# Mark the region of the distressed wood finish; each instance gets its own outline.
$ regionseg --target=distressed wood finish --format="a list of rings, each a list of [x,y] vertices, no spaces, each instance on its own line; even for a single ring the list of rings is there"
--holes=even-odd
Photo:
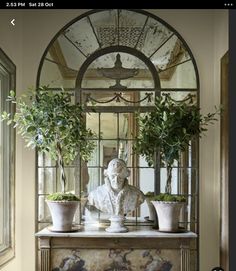
[[[41,237],[40,240],[40,270],[43,271],[49,271],[51,270],[50,265],[51,267],[51,262],[50,258],[51,254],[50,255],[51,249],[50,242],[50,238],[46,237]]]
[[[223,105],[224,111],[221,117],[221,133],[220,137],[221,147],[221,156],[220,154],[221,159],[220,163],[221,165],[220,170],[221,168],[221,218],[220,233],[221,237],[220,252],[220,262],[222,267],[225,271],[229,271],[229,210],[229,178],[228,174],[229,168],[229,108],[228,80],[229,58],[229,54],[228,52],[221,58],[221,104]]]
[[[188,245],[181,245],[181,271],[187,271],[191,270],[190,267],[190,250]]]

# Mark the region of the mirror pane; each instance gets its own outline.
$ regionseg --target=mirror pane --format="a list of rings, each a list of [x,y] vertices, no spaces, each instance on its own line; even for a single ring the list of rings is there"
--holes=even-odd
[[[93,26],[97,37],[102,48],[110,46],[114,46],[118,44],[117,29],[117,10],[112,9],[114,10],[111,10],[103,11],[91,14],[89,17]]]
[[[40,222],[39,220],[38,229],[40,231],[49,226],[50,226],[51,222]],[[40,257],[39,254],[38,257]]]
[[[197,87],[197,82],[196,77],[195,68],[192,61],[188,59],[188,61],[168,69],[160,72],[159,74],[160,78],[161,86],[163,88],[181,88],[196,89]],[[167,74],[168,72],[168,79],[166,79],[166,75],[161,75],[163,74]]]
[[[38,153],[38,160],[37,158],[38,166],[41,167],[56,166],[56,161],[51,159],[48,155],[40,153]]]
[[[118,158],[123,159],[128,167],[133,167],[135,163],[136,166],[136,162],[134,162],[134,160],[136,156],[133,155],[133,149],[132,151],[133,145],[133,140],[121,140],[119,141]]]
[[[117,140],[101,140],[100,145],[100,166],[106,168],[110,160],[111,160],[118,157]]]
[[[79,186],[80,186],[80,193],[81,197],[87,195],[88,188],[88,184],[90,179],[88,168],[88,162],[81,161],[81,172],[80,179],[81,181],[76,184]],[[82,205],[82,202],[81,203]]]
[[[87,113],[86,116],[86,127],[96,133],[97,137],[99,134],[99,114],[97,113]]]
[[[149,167],[147,162],[144,156],[139,156],[139,167]]]
[[[95,146],[95,147],[92,154],[91,158],[88,162],[88,166],[98,166],[99,164],[99,141],[97,140],[93,140],[93,142]]]
[[[164,70],[168,69],[173,66],[186,61],[190,59],[190,56],[188,52],[180,40],[176,35],[174,35],[154,54],[151,58],[152,63],[154,64],[158,71],[159,72],[163,71],[160,75],[161,79],[170,80],[171,76],[171,74],[167,73],[168,72],[164,73]]]
[[[145,195],[148,192],[153,192],[154,190],[154,169],[152,168],[140,168],[139,171],[139,178],[140,188],[143,192]]]
[[[118,136],[117,129],[118,131],[118,121],[117,114],[115,113],[101,113],[100,116],[101,125],[100,136],[103,139],[116,139]]]
[[[51,88],[62,88],[60,87],[69,88],[74,88],[75,86],[75,82],[74,78],[69,78],[65,77],[65,73],[64,72],[60,70],[60,65],[57,64],[48,59],[45,59],[43,63],[42,70],[40,78],[40,85],[47,85]],[[62,69],[68,71],[68,68],[64,68]]]
[[[61,185],[60,178],[61,174],[59,169],[57,168],[53,168],[48,167],[44,168],[38,168],[38,190],[39,194],[47,194],[52,193],[57,191],[61,191]],[[79,183],[78,182],[79,177],[77,168],[65,166],[65,172],[67,180],[66,187],[66,191],[75,192],[75,183]]]
[[[65,166],[66,184],[66,192],[76,193],[75,192],[75,184],[78,184],[79,182],[79,176],[77,170],[77,168],[73,167],[69,167]],[[60,179],[61,173],[59,169],[57,171],[57,190],[54,192],[59,191],[61,191],[61,184]]]
[[[108,88],[115,89],[118,91],[128,88],[153,88],[154,86],[152,76],[148,68],[145,63],[135,56],[127,53],[119,52],[114,52],[107,54],[103,55],[95,59],[89,66],[84,75],[82,83],[82,88]]]
[[[49,51],[50,55],[54,61],[61,64],[61,66],[65,66],[65,68],[68,67],[68,70],[63,73],[67,72],[66,75],[68,77],[74,78],[75,81],[78,72],[82,64],[86,59],[86,58],[71,42],[66,36],[62,33],[53,44],[50,49]]]
[[[52,193],[57,190],[58,183],[56,182],[56,178],[57,174],[56,173],[57,169],[48,167],[49,168],[38,168],[38,193],[41,194],[47,194]]]
[[[148,21],[142,34],[143,37],[140,40],[139,45],[138,43],[137,49],[142,51],[147,57],[150,57],[156,50],[158,48],[172,35],[172,31],[171,31],[165,26],[160,22],[154,19],[149,17]]]
[[[100,178],[101,180],[100,172],[100,168],[98,167],[88,167],[89,181],[87,185],[87,189],[88,193],[96,188],[100,185],[101,181]]]
[[[71,25],[70,27],[65,30],[64,34],[68,41],[73,44],[73,45],[79,52],[87,57],[99,48],[99,45],[88,18],[87,16]]]
[[[171,193],[173,194],[177,194],[178,192],[178,183],[179,179],[178,170],[177,168],[173,168],[172,171],[172,182]],[[161,168],[160,171],[161,182],[160,187],[160,191],[161,193],[165,193],[165,189],[167,178],[167,172],[166,168]]]
[[[148,192],[153,192],[154,190],[154,169],[152,168],[140,168],[139,171],[139,186],[141,191],[145,194]],[[145,218],[150,217],[150,212],[149,207],[146,201],[140,206],[140,216],[141,218]]]
[[[132,137],[132,133],[134,132],[135,124],[134,114],[132,113],[120,113],[119,116],[119,138],[124,140],[133,138]],[[124,142],[123,143],[124,145]]]
[[[132,11],[125,10],[121,10],[119,14],[119,44],[122,45],[131,47],[135,47],[138,41],[140,45],[143,44],[144,40],[143,41],[144,37],[145,36],[141,35],[143,27],[145,23],[147,16],[142,14],[136,13]]]
[[[192,168],[178,168],[174,167],[172,170],[172,194],[189,194],[196,193],[197,189],[196,183],[197,173],[196,169]],[[166,168],[162,168],[160,169],[161,175],[161,193],[165,193],[165,188],[167,177],[167,172]]]
[[[40,195],[38,198],[38,207],[39,205],[38,212],[38,221],[41,222],[49,222],[51,221],[51,217],[49,209],[47,204],[45,200],[46,200],[46,196],[44,196]]]
[[[191,167],[195,169],[199,168],[198,167],[198,142],[197,140],[194,140],[191,142],[191,146],[189,152],[189,167]]]

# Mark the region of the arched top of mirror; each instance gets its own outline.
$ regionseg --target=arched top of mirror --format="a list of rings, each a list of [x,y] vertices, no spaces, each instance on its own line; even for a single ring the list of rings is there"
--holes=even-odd
[[[79,83],[81,87],[98,85],[105,81],[108,82],[108,78],[101,78],[101,73],[98,72],[98,68],[111,68],[115,66],[115,60],[119,52],[123,68],[132,69],[139,69],[139,72],[132,77],[122,79],[118,82],[114,79],[109,83],[109,87],[116,83],[131,88],[135,87],[142,88],[154,88],[164,90],[198,90],[199,86],[198,72],[194,58],[187,44],[177,31],[161,19],[154,15],[142,10],[112,9],[94,10],[85,13],[73,20],[57,33],[47,48],[42,58],[38,74],[37,85],[48,85],[52,88],[58,88],[62,86],[67,89],[74,89]],[[90,80],[82,82],[86,77]],[[83,70],[84,65],[87,68]],[[89,65],[85,65],[86,61]]]

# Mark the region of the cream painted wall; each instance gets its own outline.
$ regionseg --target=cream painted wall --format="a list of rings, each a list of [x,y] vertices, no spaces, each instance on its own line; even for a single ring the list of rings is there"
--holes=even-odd
[[[12,60],[15,64],[17,68],[17,94],[19,94],[25,89],[30,86],[35,85],[38,66],[43,53],[48,44],[57,31],[61,29],[65,24],[73,18],[79,15],[79,11],[69,10],[66,12],[62,10],[47,11],[35,10],[36,11],[28,10],[0,10],[0,46],[4,51]],[[35,240],[34,236],[35,230],[35,158],[34,151],[27,150],[24,146],[24,142],[17,135],[16,162],[16,252],[16,257],[2,268],[3,271],[31,271],[35,270]],[[16,25],[14,27],[9,23],[14,17]]]
[[[185,10],[180,12],[175,10],[160,10],[156,14],[167,22],[177,30],[185,40],[190,48],[195,58],[198,67],[200,80],[200,104],[203,114],[214,110],[214,105],[219,105],[220,99],[220,59],[228,49],[228,11],[224,10]],[[199,271],[208,271],[219,264],[219,252],[220,236],[219,232],[220,218],[220,207],[219,203],[220,193],[220,121],[213,126],[210,126],[206,135],[200,140],[200,172],[199,176],[200,180],[200,206],[199,210],[200,214],[200,262]]]
[[[65,10],[0,10],[0,46],[17,66],[17,94],[21,93],[23,89],[35,84],[37,71],[40,59],[45,49],[56,32],[71,20],[87,10]],[[196,60],[200,74],[201,92],[201,107],[204,112],[211,111],[219,101],[219,75],[220,59],[228,48],[227,10],[153,10],[149,12],[154,13],[175,28],[182,36],[189,46]],[[200,149],[200,243],[200,271],[208,271],[219,263],[219,204],[218,199],[220,194],[219,155],[219,124],[210,127],[206,137],[202,137]],[[31,271],[35,270],[34,260],[35,256],[34,247],[35,243],[34,232],[35,210],[35,159],[34,152],[26,149],[21,139],[17,136],[16,171],[16,257],[1,270],[6,271]],[[16,19],[15,28],[9,23],[12,18]]]

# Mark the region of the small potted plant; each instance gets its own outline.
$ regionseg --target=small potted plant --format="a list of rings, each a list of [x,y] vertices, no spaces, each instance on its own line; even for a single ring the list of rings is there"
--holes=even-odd
[[[181,102],[176,102],[168,94],[155,98],[155,108],[154,110],[143,115],[138,115],[137,117],[139,125],[139,133],[134,147],[134,151],[142,156],[144,156],[149,166],[155,166],[156,151],[159,151],[161,161],[166,166],[167,174],[167,179],[165,189],[165,193],[154,197],[151,201],[154,205],[157,211],[159,226],[159,230],[168,231],[178,231],[178,220],[179,214],[185,200],[182,196],[175,196],[171,195],[172,170],[174,162],[179,160],[182,152],[186,150],[193,139],[197,137],[201,137],[201,134],[207,130],[207,125],[214,123],[217,114],[220,114],[222,108],[216,108],[215,112],[204,115],[200,114],[200,108],[189,99]],[[170,218],[166,219],[161,215],[170,215]],[[166,209],[163,211],[159,209]]]
[[[47,154],[50,158],[57,161],[60,171],[61,191],[48,195],[47,202],[52,216],[53,224],[52,230],[57,231],[71,231],[73,218],[80,199],[75,195],[71,193],[66,193],[66,177],[64,165],[70,163],[79,155],[82,160],[87,161],[90,157],[94,148],[94,143],[90,140],[86,139],[93,138],[94,134],[90,129],[87,129],[82,106],[78,104],[72,104],[71,99],[71,94],[63,90],[57,91],[50,90],[44,86],[34,90],[30,90],[25,94],[16,99],[15,91],[11,91],[7,101],[16,104],[16,113],[12,115],[6,112],[2,112],[2,121],[6,120],[8,125],[12,124],[14,128],[18,128],[18,133],[24,138],[27,143],[27,147],[36,148],[39,152]]]

